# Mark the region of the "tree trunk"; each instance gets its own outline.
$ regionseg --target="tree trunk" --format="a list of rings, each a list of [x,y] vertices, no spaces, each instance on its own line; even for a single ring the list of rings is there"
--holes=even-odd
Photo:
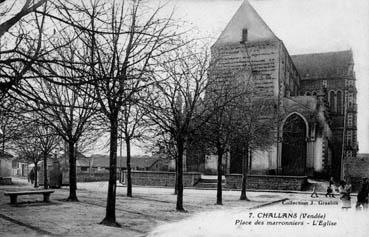
[[[184,144],[181,142],[179,142],[177,146],[178,153],[177,170],[177,189],[178,189],[177,193],[177,197],[176,210],[179,211],[184,212],[185,210],[183,207],[183,162]]]
[[[175,160],[175,184],[174,191],[174,195],[177,195],[178,193],[178,157],[176,157]]]
[[[78,201],[77,194],[76,195],[77,186],[76,163],[75,144],[75,143],[70,141],[68,142],[69,168],[69,197],[66,199],[69,201]]]
[[[247,176],[248,158],[248,151],[249,149],[247,144],[243,153],[242,166],[242,186],[240,200],[244,200],[249,201],[248,197],[247,199],[246,190]]]
[[[48,179],[47,175],[48,177],[47,172],[48,172],[47,169],[47,154],[44,154],[44,189],[48,189]]]
[[[37,175],[38,177],[37,170],[37,163],[39,162],[34,162],[34,177],[35,175],[34,182],[35,180],[34,185],[34,187],[37,188],[38,186],[38,181],[37,183],[38,178]]]
[[[132,197],[132,187],[131,170],[131,154],[130,139],[126,139],[127,157],[127,195],[128,197]]]
[[[217,166],[217,199],[216,204],[218,205],[222,205],[222,173],[223,175],[222,168],[222,163],[223,149],[218,146],[217,150],[218,155]]]
[[[109,171],[109,176],[108,193],[107,200],[106,213],[105,217],[102,221],[101,224],[109,226],[113,226],[118,227],[120,226],[116,221],[115,209],[116,205],[116,196],[117,164],[117,159],[118,137],[118,115],[110,117],[110,124],[111,128],[110,133],[110,153],[109,158],[110,162]]]
[[[3,130],[3,134],[2,149],[2,153],[4,156],[5,158],[5,133],[6,135],[5,131],[6,132],[4,128]]]

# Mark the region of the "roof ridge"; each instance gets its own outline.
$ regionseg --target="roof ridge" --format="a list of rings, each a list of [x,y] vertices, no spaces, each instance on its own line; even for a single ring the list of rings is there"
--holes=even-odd
[[[341,53],[348,52],[352,53],[352,49],[349,49],[345,50],[333,51],[321,52],[311,53],[297,54],[289,55],[292,57],[298,56],[317,55],[332,54]]]

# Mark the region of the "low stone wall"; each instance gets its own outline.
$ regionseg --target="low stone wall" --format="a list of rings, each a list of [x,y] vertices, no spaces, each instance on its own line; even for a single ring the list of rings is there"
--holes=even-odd
[[[132,183],[133,185],[150,186],[167,186],[174,187],[175,183],[175,172],[148,171],[131,171]],[[183,183],[184,187],[191,187],[198,183],[201,178],[201,173],[193,172],[187,172],[183,174]],[[121,182],[125,184],[126,182],[126,171],[124,170],[121,176]]]
[[[10,177],[5,177],[7,178],[1,177],[0,178],[0,185],[11,185],[12,183],[12,181]]]
[[[362,179],[366,177],[368,178],[369,176],[369,156],[366,156],[362,157],[356,157],[350,158],[345,160],[344,165],[344,173],[345,179],[349,179],[353,187],[353,191],[356,192],[360,189],[361,185]]]
[[[364,158],[358,157],[353,157],[355,158],[350,158],[345,160],[344,164],[344,168],[345,174],[346,175],[353,177],[368,177],[369,175],[369,157],[362,157]]]
[[[109,179],[109,172],[96,172],[94,173],[90,173],[92,174],[86,173],[77,173],[77,182],[87,182],[104,181],[108,181]],[[116,174],[119,175],[119,173]]]
[[[248,175],[247,178],[247,189],[255,189],[278,190],[296,190],[300,191],[303,190],[307,182],[307,176],[291,176],[269,175]],[[226,179],[226,188],[235,189],[241,189],[242,179],[242,174],[231,174],[229,175],[225,175]]]

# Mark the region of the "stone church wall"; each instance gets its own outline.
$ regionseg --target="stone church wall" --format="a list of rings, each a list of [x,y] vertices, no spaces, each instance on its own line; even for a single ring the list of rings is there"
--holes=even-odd
[[[210,74],[210,78],[216,83],[217,82],[229,81],[230,82],[235,81],[238,77],[242,77],[242,74],[247,72],[252,73],[253,85],[256,90],[254,91],[260,96],[276,96],[278,92],[278,77],[279,55],[279,41],[263,41],[259,42],[248,42],[244,44],[235,44],[212,47],[212,54],[214,65],[214,67]],[[240,79],[248,80],[248,78],[242,78]]]
[[[297,96],[298,94],[298,90],[300,86],[300,80],[298,72],[293,63],[292,59],[291,59],[289,54],[283,43],[281,43],[280,52],[280,66],[279,71],[280,81],[279,79],[280,85],[280,92],[279,92],[281,99],[282,97]]]

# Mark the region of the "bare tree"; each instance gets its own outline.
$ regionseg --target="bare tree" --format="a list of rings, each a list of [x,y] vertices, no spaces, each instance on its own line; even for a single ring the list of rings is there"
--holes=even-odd
[[[249,93],[248,81],[244,81],[238,82],[236,79],[231,82],[227,81],[220,81],[213,77],[209,84],[205,98],[206,110],[204,114],[204,126],[201,127],[195,137],[197,144],[202,143],[204,150],[217,155],[217,198],[216,205],[222,205],[222,176],[224,172],[224,168],[222,162],[225,154],[230,151],[230,144],[236,133],[236,127],[237,119],[240,119],[238,114],[237,107],[238,102],[245,94]],[[216,74],[213,70],[213,75]]]
[[[30,0],[26,0],[23,5],[24,6],[20,6],[16,1],[10,0],[1,0],[0,3],[0,7],[2,7],[0,14],[0,17],[4,17],[5,18],[9,13],[14,11],[14,8],[20,8],[20,11],[10,17],[0,24],[0,37],[4,35],[12,27],[16,24],[23,18],[31,13],[36,11],[36,9],[40,7],[48,1],[46,0],[40,0],[36,1]]]
[[[167,165],[166,171],[173,171],[173,169],[170,163],[174,161],[175,178],[174,189],[174,195],[177,195],[178,191],[177,178],[177,160],[178,154],[176,148],[175,142],[170,133],[163,131],[160,127],[155,125],[156,124],[151,124],[150,117],[152,116],[148,116],[148,120],[147,122],[151,125],[149,130],[151,135],[149,137],[145,142],[150,144],[147,147],[152,154],[156,157],[160,157],[161,161],[166,163]],[[149,109],[146,111],[150,111]]]
[[[59,136],[67,143],[69,162],[69,180],[70,192],[67,200],[72,201],[78,201],[76,191],[77,187],[76,170],[76,162],[75,151],[77,142],[89,133],[94,133],[96,129],[92,120],[96,113],[93,102],[91,98],[81,93],[80,88],[76,87],[68,87],[52,84],[44,80],[31,81],[27,86],[23,86],[22,90],[25,95],[33,100],[25,102],[27,106],[33,109],[48,125],[52,127]],[[28,91],[24,91],[25,87]]]
[[[157,75],[158,81],[151,90],[151,100],[148,101],[148,106],[150,119],[161,129],[163,133],[167,133],[175,145],[177,154],[176,161],[177,185],[178,190],[176,208],[177,211],[186,211],[183,207],[183,158],[186,147],[187,140],[191,134],[199,128],[202,124],[197,122],[202,115],[203,107],[203,98],[207,83],[207,70],[209,62],[209,56],[207,51],[199,52],[195,51],[196,47],[192,47],[187,44],[186,49],[177,51],[170,54],[160,66],[161,70]]]
[[[136,140],[141,141],[145,139],[145,135],[148,131],[148,127],[149,125],[146,118],[145,110],[133,102],[135,100],[131,100],[126,103],[121,111],[121,115],[118,124],[122,138],[125,142],[126,148],[126,153],[127,161],[126,159],[127,171],[127,196],[132,198],[132,188],[131,167],[131,142]]]
[[[37,176],[38,168],[38,164],[42,159],[41,151],[38,145],[36,140],[32,140],[26,141],[22,140],[18,140],[17,143],[17,149],[18,157],[23,160],[27,162],[35,164],[34,165],[34,178],[35,176],[34,183],[34,187],[38,187],[38,180]]]
[[[211,69],[211,78],[207,92],[206,101],[206,107],[210,116],[203,130],[204,131],[200,139],[204,140],[208,147],[215,149],[217,156],[217,171],[218,175],[217,190],[217,204],[222,204],[222,188],[221,184],[223,171],[222,162],[223,155],[227,152],[233,150],[242,150],[242,185],[241,200],[247,200],[246,191],[246,182],[248,163],[248,155],[252,149],[268,149],[274,141],[276,129],[274,103],[274,99],[266,99],[263,95],[263,91],[258,88],[255,83],[257,79],[255,74],[256,72],[244,70],[234,72],[230,71],[226,71],[221,68],[217,72],[217,65],[215,60]]]
[[[5,154],[5,150],[13,149],[12,143],[17,140],[21,138],[22,134],[21,127],[23,115],[22,111],[18,102],[10,97],[5,97],[0,105],[0,131],[1,151],[0,153]]]
[[[68,145],[69,169],[69,184],[70,192],[67,200],[72,201],[78,201],[76,191],[77,187],[76,170],[76,160],[75,151],[77,142],[84,137],[90,137],[97,136],[95,118],[97,111],[97,106],[91,96],[86,94],[78,84],[72,82],[84,75],[84,65],[80,63],[79,58],[80,49],[75,41],[70,40],[73,36],[63,32],[66,35],[58,41],[50,42],[54,54],[45,54],[37,63],[36,70],[32,70],[32,74],[27,80],[23,80],[11,89],[17,93],[19,100],[30,110],[38,114],[44,123],[48,124]],[[84,89],[88,88],[86,85]]]
[[[44,188],[47,189],[48,188],[47,167],[47,161],[52,153],[60,143],[60,137],[54,132],[52,127],[47,124],[43,123],[39,118],[36,113],[28,113],[23,116],[22,122],[19,125],[19,131],[23,134],[18,139],[14,141],[15,144],[21,159],[33,162],[35,166],[35,188],[37,185],[37,166],[39,161],[43,160],[44,164]]]
[[[277,128],[277,113],[274,99],[269,99],[261,97],[254,97],[252,93],[244,96],[237,106],[238,117],[235,131],[237,140],[232,142],[236,146],[242,147],[242,184],[240,200],[248,200],[246,193],[246,186],[247,180],[249,155],[254,150],[268,150],[275,141],[276,136],[275,132]]]
[[[43,161],[43,165],[44,171],[43,169],[44,177],[44,189],[48,189],[48,176],[47,163],[48,159],[55,150],[60,144],[61,141],[59,136],[49,124],[40,122],[43,120],[37,120],[32,123],[35,126],[32,126],[34,130],[34,135],[37,139],[38,140],[42,156]]]
[[[63,21],[73,26],[74,31],[79,34],[80,47],[89,50],[78,56],[81,64],[88,65],[88,70],[85,70],[85,77],[80,79],[81,87],[89,97],[98,103],[100,112],[107,121],[110,135],[110,153],[109,158],[110,164],[109,173],[110,171],[106,212],[105,217],[101,223],[106,225],[119,226],[116,220],[115,212],[116,194],[118,129],[119,115],[128,103],[136,100],[135,95],[151,84],[151,76],[155,61],[153,59],[158,57],[164,53],[178,47],[175,38],[178,34],[172,23],[172,19],[159,17],[159,13],[162,7],[151,10],[139,1],[125,1],[125,3],[92,1],[88,3],[72,1],[66,1],[59,10],[59,15],[64,17]]]
[[[43,39],[45,16],[35,13],[37,9],[43,6],[41,13],[46,13],[46,0],[41,0],[35,1],[31,0],[27,0],[21,5],[20,1],[4,0],[0,2],[0,20],[4,18],[4,21],[0,21],[0,101],[11,87],[18,83],[32,67],[32,66],[38,58],[41,53],[41,43]],[[16,9],[20,9],[20,10],[15,13]]]
[[[15,143],[15,147],[19,158],[27,162],[35,164],[34,165],[34,174],[35,180],[34,187],[38,187],[38,174],[37,176],[38,168],[38,164],[42,159],[43,158],[42,153],[43,153],[42,148],[40,144],[40,138],[36,132],[33,126],[28,126],[32,124],[32,120],[31,116],[29,121],[25,120],[22,127],[22,135],[21,139],[16,140]]]

